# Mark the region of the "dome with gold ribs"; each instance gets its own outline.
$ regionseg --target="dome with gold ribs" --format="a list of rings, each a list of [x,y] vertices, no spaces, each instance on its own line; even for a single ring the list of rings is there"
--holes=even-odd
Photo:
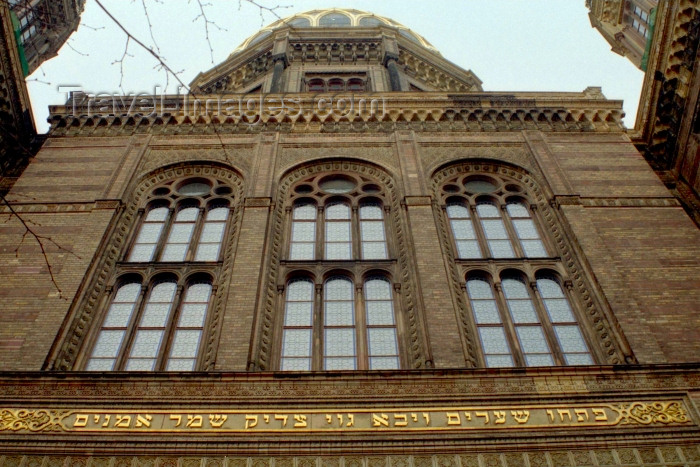
[[[428,49],[439,55],[439,51],[421,36],[405,26],[389,18],[377,15],[370,12],[352,9],[331,8],[333,9],[317,9],[297,14],[274,22],[247,39],[238,47],[234,53],[252,46],[270,36],[274,30],[285,27],[296,28],[343,28],[364,27],[368,28],[384,26],[396,29],[398,33],[411,41]]]

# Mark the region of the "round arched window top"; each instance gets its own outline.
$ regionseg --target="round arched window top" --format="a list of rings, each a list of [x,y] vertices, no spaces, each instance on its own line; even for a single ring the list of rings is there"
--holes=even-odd
[[[329,176],[321,180],[319,184],[320,189],[326,193],[335,194],[339,194],[350,193],[356,188],[357,184],[355,180],[349,177],[341,176]]]
[[[489,178],[485,177],[471,177],[466,179],[464,185],[467,192],[474,193],[492,193],[498,189],[498,184],[493,180]]]
[[[319,23],[319,27],[347,27],[351,26],[351,21],[349,17],[343,14],[337,13],[329,13],[320,18]]]
[[[207,194],[211,190],[211,186],[209,182],[204,180],[188,180],[179,186],[177,190],[179,194],[189,196],[199,196]]]

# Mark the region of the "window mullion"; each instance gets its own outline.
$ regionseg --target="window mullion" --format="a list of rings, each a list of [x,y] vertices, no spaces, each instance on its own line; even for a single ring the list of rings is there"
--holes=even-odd
[[[482,258],[488,258],[493,257],[483,227],[481,220],[476,210],[476,205],[469,202],[467,206],[470,212],[470,217],[469,221],[471,222],[476,234],[477,240],[480,246],[482,254]]]
[[[357,261],[362,259],[361,246],[361,241],[362,243],[360,228],[359,213],[358,206],[354,205],[351,208],[351,220],[350,218],[351,226],[351,258]]]
[[[289,245],[286,252],[284,254],[286,259],[290,260],[292,256],[292,247],[294,238],[293,237],[293,228],[294,224],[293,215],[293,206],[287,206],[285,209],[285,232],[287,232],[287,236],[288,240],[285,244]]]
[[[316,229],[316,241],[314,249],[315,253],[314,260],[325,259],[325,227],[324,210],[324,206],[318,206],[317,212]]]
[[[323,315],[324,311],[323,288],[324,288],[323,284],[315,284],[314,308],[313,313],[313,327],[312,336],[313,340],[312,345],[312,370],[319,370],[323,369],[323,360],[324,362],[323,347],[324,319]]]
[[[497,307],[500,312],[507,338],[512,350],[513,357],[516,367],[522,367],[526,366],[525,360],[524,356],[511,315],[508,309],[507,301],[503,292],[501,282],[494,282],[495,298],[497,303]]]
[[[196,251],[201,235],[203,229],[206,222],[206,207],[200,207],[192,234],[190,239],[190,243],[187,249],[185,257],[185,261],[193,261]]]
[[[156,363],[155,365],[156,371],[165,369],[172,344],[172,341],[174,337],[174,332],[177,327],[177,323],[181,311],[184,287],[181,285],[177,285],[175,296],[174,296],[164,333],[163,340],[156,358]]]
[[[160,261],[162,253],[165,248],[166,243],[173,225],[176,213],[176,208],[170,207],[167,219],[165,220],[163,228],[157,245],[153,255],[152,260],[154,262]]]
[[[390,259],[395,257],[394,251],[398,251],[398,247],[395,243],[395,232],[393,223],[391,219],[391,210],[389,206],[383,206],[383,222],[385,233],[385,244],[387,259]]]
[[[358,282],[355,286],[355,307],[354,305],[355,318],[356,359],[358,370],[365,370],[369,369],[369,356],[367,333],[367,326],[364,295],[362,282]]]
[[[119,371],[123,371],[138,328],[138,324],[140,321],[146,302],[146,297],[149,289],[149,285],[142,285],[136,305],[126,329],[126,334],[118,355],[115,362],[114,369]]]
[[[526,257],[521,241],[520,237],[518,236],[513,224],[510,216],[507,210],[507,204],[501,204],[500,207],[501,213],[501,217],[503,221],[516,257],[521,258]]]

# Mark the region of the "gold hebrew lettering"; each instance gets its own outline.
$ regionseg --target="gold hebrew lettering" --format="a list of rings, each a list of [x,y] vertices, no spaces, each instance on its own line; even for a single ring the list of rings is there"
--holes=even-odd
[[[294,427],[295,428],[303,428],[307,427],[307,416],[302,414],[295,414],[294,417],[295,422]]]
[[[461,425],[461,419],[459,413],[455,412],[448,412],[446,413],[447,417],[447,424],[448,426],[453,425]]]
[[[417,414],[415,413],[411,413],[411,418],[413,422],[417,422],[418,420]]]
[[[104,416],[105,418],[105,420],[103,424],[102,423],[102,427],[108,427],[111,420],[111,416],[112,415],[108,414]]]
[[[265,423],[269,423],[270,419],[270,416],[268,414],[264,414],[263,416]]]
[[[595,416],[595,421],[602,421],[600,422],[608,421],[607,414],[606,414],[604,409],[600,408],[593,408],[592,411]]]
[[[550,420],[550,422],[554,422],[554,414],[552,410],[548,409],[547,408],[546,412]]]
[[[575,409],[574,411],[576,415],[578,423],[579,422],[588,421],[589,417],[588,412],[586,409]]]
[[[228,417],[228,415],[222,414],[210,414],[209,417],[209,421],[210,425],[214,428],[220,428],[227,421]]]
[[[394,418],[394,426],[397,427],[405,427],[408,425],[407,416],[406,414],[393,414]]]
[[[466,420],[470,421],[472,420],[471,417],[471,413],[467,411],[465,411],[464,414]]]
[[[245,429],[250,429],[255,427],[258,423],[258,416],[256,415],[246,415],[245,418],[246,422],[245,423]]]
[[[572,422],[572,416],[570,410],[566,409],[558,409],[557,411],[560,417],[560,419],[562,422],[566,420],[563,419],[565,418],[564,415],[567,415],[570,422],[571,420]]]
[[[332,424],[333,422],[332,415],[328,414],[326,414],[326,421],[328,424]]]
[[[93,416],[93,420],[95,424],[99,423],[101,416],[102,415],[96,414],[94,415]]]
[[[384,426],[389,427],[389,418],[387,414],[372,414],[372,425],[373,427],[377,427]]]
[[[520,424],[524,424],[528,422],[530,416],[530,412],[527,410],[518,410],[516,411],[511,411],[511,414],[516,421],[516,422]]]
[[[339,425],[340,426],[341,426],[342,428],[344,419],[342,414],[336,414],[336,418],[338,419]]]
[[[504,424],[506,421],[506,412],[504,411],[494,411],[493,413],[496,419],[494,420],[494,424]]]
[[[188,414],[187,416],[187,420],[186,427],[191,428],[201,428],[203,423],[203,417],[200,415],[194,415]]]
[[[489,422],[489,416],[488,412],[483,411],[485,412],[476,411],[475,413],[476,417],[481,417],[485,418],[484,423],[484,424],[488,424]]]
[[[180,415],[171,414],[169,417],[171,420],[175,420],[177,421],[175,425],[175,427],[179,427],[181,425],[182,421],[182,416]]]
[[[88,415],[80,414],[78,414],[74,423],[74,428],[86,427],[88,422]]]
[[[142,415],[138,414],[137,416],[136,423],[135,427],[138,428],[144,427],[149,428],[151,427],[151,422],[153,417],[149,414]]]
[[[422,415],[425,421],[426,425],[426,426],[430,426],[430,414],[425,412],[423,412]]]
[[[117,415],[116,417],[116,421],[114,426],[120,428],[127,428],[130,426],[132,417],[129,415]]]
[[[346,426],[347,427],[353,427],[354,425],[354,414],[348,414],[348,418],[349,420]]]

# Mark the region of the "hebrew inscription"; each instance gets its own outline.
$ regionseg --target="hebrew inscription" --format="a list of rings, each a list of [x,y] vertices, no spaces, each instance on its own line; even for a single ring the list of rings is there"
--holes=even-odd
[[[593,427],[624,427],[685,425],[693,423],[681,400],[591,405],[528,405],[434,408],[387,408],[340,411],[332,410],[268,410],[163,411],[55,410],[0,409],[0,432],[47,432],[51,431],[88,433],[111,432],[157,432],[161,433],[228,432],[315,432],[338,431],[356,432],[387,431],[448,431]]]

